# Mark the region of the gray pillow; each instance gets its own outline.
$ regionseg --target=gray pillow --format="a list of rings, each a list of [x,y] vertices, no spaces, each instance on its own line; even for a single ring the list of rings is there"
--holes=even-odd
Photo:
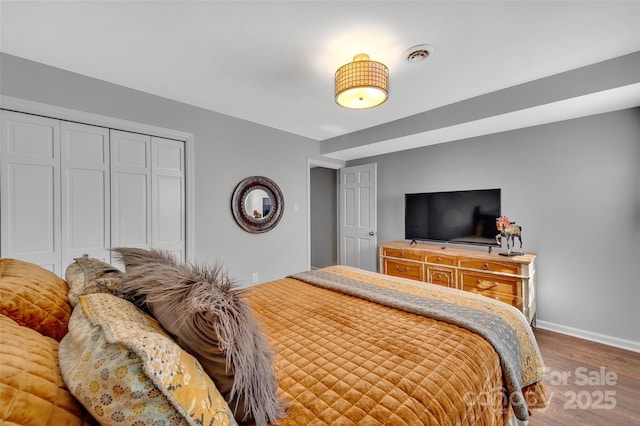
[[[277,398],[277,384],[272,362],[272,354],[259,326],[243,296],[243,292],[226,275],[219,264],[212,266],[192,264],[179,262],[167,252],[155,249],[118,248],[112,249],[120,258],[126,269],[120,287],[121,291],[134,292],[143,299],[145,306],[167,331],[172,334],[179,345],[198,359],[225,399],[239,422],[254,422],[259,425],[275,422],[284,415],[285,404]]]

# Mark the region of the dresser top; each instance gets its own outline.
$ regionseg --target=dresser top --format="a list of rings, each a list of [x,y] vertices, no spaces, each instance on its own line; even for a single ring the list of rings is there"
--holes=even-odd
[[[467,257],[505,262],[505,261],[517,263],[528,264],[534,261],[536,256],[535,254],[527,253],[517,256],[503,256],[498,253],[506,252],[506,248],[492,247],[492,253],[488,253],[488,249],[471,249],[451,246],[444,243],[440,244],[432,243],[424,243],[420,242],[412,245],[408,242],[402,241],[394,241],[380,244],[380,248],[388,248],[423,252],[434,253],[439,253],[445,255]]]

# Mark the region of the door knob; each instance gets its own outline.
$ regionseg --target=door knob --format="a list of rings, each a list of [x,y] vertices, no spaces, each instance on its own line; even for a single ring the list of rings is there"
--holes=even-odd
[[[375,232],[371,231],[369,233],[370,236],[374,236],[375,234]]]

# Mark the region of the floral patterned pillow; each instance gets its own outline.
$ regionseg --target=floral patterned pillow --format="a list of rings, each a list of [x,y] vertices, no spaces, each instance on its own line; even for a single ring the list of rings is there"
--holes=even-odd
[[[69,332],[60,343],[59,354],[62,375],[70,391],[101,424],[138,426],[162,424],[173,425],[232,425],[236,423],[228,406],[211,380],[204,372],[196,359],[184,351],[172,340],[155,320],[124,299],[105,293],[97,293],[80,296],[69,323]]]
[[[94,258],[91,258],[86,255],[75,259],[67,268],[65,272],[65,279],[69,287],[68,295],[69,303],[73,308],[77,305],[79,296],[94,293],[109,293],[123,298],[132,302],[140,307],[138,296],[133,292],[123,292],[120,288],[121,282],[124,272],[109,264]]]

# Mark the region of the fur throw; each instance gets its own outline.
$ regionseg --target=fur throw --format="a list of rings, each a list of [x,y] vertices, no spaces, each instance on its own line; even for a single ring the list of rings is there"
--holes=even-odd
[[[271,351],[240,289],[224,273],[220,265],[207,266],[177,262],[168,252],[154,249],[118,248],[112,249],[126,266],[120,289],[126,292],[136,292],[144,301],[145,306],[167,331],[173,335],[177,343],[196,357],[215,383],[239,422],[253,421],[259,426],[276,421],[284,415],[285,405],[276,397],[277,383],[273,368]]]

